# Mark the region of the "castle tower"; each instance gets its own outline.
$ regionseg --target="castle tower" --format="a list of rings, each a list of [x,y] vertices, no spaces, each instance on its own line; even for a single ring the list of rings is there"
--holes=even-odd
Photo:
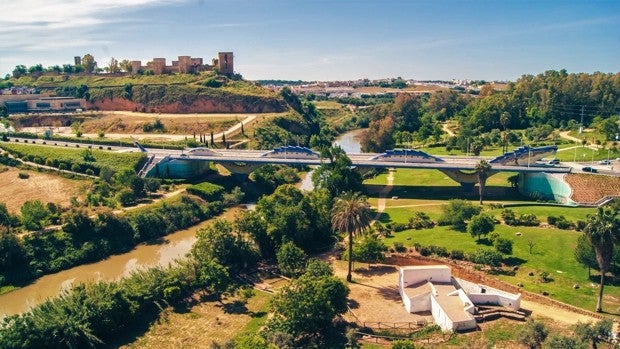
[[[139,60],[134,60],[132,61],[131,62],[131,69],[130,73],[133,75],[138,74],[142,67],[141,61]]]
[[[226,75],[228,76],[232,76],[234,72],[233,59],[233,52],[219,52],[218,55],[218,67],[220,74]]]
[[[78,66],[81,65],[81,57],[79,56],[74,56],[74,65]]]

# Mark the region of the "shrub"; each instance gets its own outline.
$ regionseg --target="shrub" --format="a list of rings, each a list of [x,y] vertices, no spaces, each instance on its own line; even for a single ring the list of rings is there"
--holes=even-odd
[[[502,259],[502,254],[493,250],[480,248],[469,254],[468,253],[467,259],[472,262],[478,264],[482,264],[491,266],[496,267],[500,266]]]
[[[214,184],[208,182],[204,182],[199,184],[193,185],[187,188],[187,192],[200,197],[208,201],[218,201],[222,200],[222,196],[225,190],[222,186]]]
[[[463,260],[465,257],[464,252],[461,250],[451,250],[450,253],[450,258],[456,260]]]
[[[407,224],[399,223],[392,223],[391,228],[394,232],[400,232],[405,230],[409,228],[408,227]]]
[[[493,243],[494,246],[496,251],[500,253],[508,255],[512,254],[513,245],[513,241],[508,239],[499,237],[494,240]]]
[[[426,229],[434,227],[435,224],[426,213],[419,211],[415,211],[417,212],[414,212],[412,217],[409,218],[408,227],[411,229]]]
[[[407,251],[407,249],[404,245],[403,243],[399,242],[394,242],[393,246],[395,251],[401,253],[403,253]]]
[[[18,174],[18,178],[21,179],[27,179],[29,178],[29,174],[25,172],[19,172]]]
[[[574,228],[574,227],[573,223],[569,222],[564,216],[561,215],[557,217],[553,216],[549,216],[548,219],[548,223],[555,226],[559,229],[570,229]]]
[[[418,248],[415,249],[421,254],[419,255],[426,256],[430,256],[432,254],[430,248],[425,246],[421,246]]]
[[[431,254],[433,254],[442,257],[447,257],[449,254],[446,248],[441,246],[440,246],[431,245],[427,247],[430,249]]]

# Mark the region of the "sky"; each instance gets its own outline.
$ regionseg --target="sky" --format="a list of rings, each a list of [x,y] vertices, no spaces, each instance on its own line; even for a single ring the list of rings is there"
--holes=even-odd
[[[565,69],[569,72],[595,72],[616,73],[620,71],[620,1],[522,0],[468,1],[446,0],[96,0],[0,0],[0,75],[10,73],[19,63],[28,67],[40,63],[45,67],[73,63],[73,57],[92,54],[100,67],[105,67],[111,58],[148,61],[155,57],[165,57],[168,62],[180,55],[203,57],[207,63],[221,51],[233,51],[235,71],[248,80],[277,79],[312,81],[370,79],[397,77],[421,80],[475,79],[480,80],[515,80],[524,74],[537,74],[549,70]]]

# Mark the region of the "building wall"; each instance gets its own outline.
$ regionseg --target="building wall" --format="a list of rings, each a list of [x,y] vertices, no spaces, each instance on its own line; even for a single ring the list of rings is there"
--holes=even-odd
[[[411,267],[401,267],[400,272],[403,276],[403,286],[406,287],[413,284],[423,281],[442,282],[451,282],[451,269],[447,266],[415,266]]]
[[[528,196],[532,195],[536,195],[543,199],[554,200],[559,203],[570,205],[577,205],[574,201],[570,199],[572,192],[571,187],[562,179],[563,175],[540,173],[523,173],[519,175],[519,183],[518,188],[521,194]]]

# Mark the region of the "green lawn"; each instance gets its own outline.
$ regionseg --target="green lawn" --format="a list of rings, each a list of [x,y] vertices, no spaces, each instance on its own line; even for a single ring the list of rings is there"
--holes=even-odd
[[[0,147],[21,157],[29,155],[41,159],[44,164],[46,159],[64,162],[75,163],[81,163],[85,162],[84,155],[87,150],[86,145],[80,148],[53,146],[50,145],[54,141],[47,141],[49,145],[31,145],[4,142],[0,144]],[[130,169],[137,170],[138,165],[145,157],[144,153],[119,153],[95,149],[91,150],[94,161],[90,163],[100,168],[105,166],[117,170]],[[44,142],[40,140],[36,142]]]
[[[499,278],[512,284],[523,283],[523,289],[536,293],[548,292],[552,298],[587,309],[595,309],[597,286],[596,279],[589,280],[587,276],[587,270],[576,262],[573,255],[575,245],[580,232],[538,227],[512,227],[504,225],[497,225],[495,231],[502,237],[513,240],[513,255],[504,260],[508,265],[516,265],[520,267],[514,276],[499,275]],[[492,248],[483,244],[478,244],[469,234],[453,230],[449,227],[442,226],[423,230],[408,230],[396,233],[384,241],[389,247],[395,242],[400,242],[409,247],[414,244],[443,246],[449,250],[457,249],[466,252],[471,252],[478,248]],[[620,303],[620,286],[606,286],[606,303],[604,308],[608,311],[615,313]],[[405,212],[387,209],[387,213],[391,216],[399,217],[397,221],[405,221]],[[546,272],[555,280],[548,283],[542,283],[539,277],[541,272]],[[532,254],[529,253],[528,241],[532,241],[534,245]],[[574,284],[579,284],[580,288],[576,290],[572,288]],[[528,272],[533,272],[535,276],[529,276]]]
[[[587,270],[576,262],[573,255],[577,239],[582,233],[576,231],[537,227],[513,227],[501,224],[496,226],[496,231],[502,237],[514,240],[513,255],[505,259],[505,263],[511,266],[520,266],[514,276],[498,275],[500,279],[515,285],[521,283],[524,289],[535,293],[548,292],[552,298],[590,310],[594,309],[598,287],[598,275],[593,270],[593,279],[588,279]],[[442,212],[441,207],[450,198],[466,198],[475,202],[477,198],[477,191],[469,195],[464,194],[460,186],[436,170],[399,170],[394,173],[394,189],[386,199],[386,207],[379,219],[384,223],[393,222],[406,223],[415,211],[422,211],[428,214],[433,220],[437,220]],[[458,249],[469,253],[480,247],[493,248],[477,243],[469,234],[455,231],[448,227],[436,227],[432,229],[420,230],[406,230],[386,239],[385,243],[390,247],[396,241],[410,247],[414,244],[443,246],[449,250]],[[509,207],[518,215],[526,213],[534,214],[545,224],[549,215],[563,216],[570,221],[582,220],[597,209],[554,206],[532,205]],[[496,193],[488,195],[493,202],[504,203],[514,202],[513,198],[501,194],[512,193],[506,179],[513,173],[502,173],[489,178],[488,184],[489,190]],[[605,288],[605,302],[604,309],[617,315],[620,304],[620,285],[611,286],[611,282]],[[374,185],[374,189],[379,189],[387,182],[387,173],[364,183]],[[546,283],[540,281],[541,272],[547,272],[554,281]],[[499,219],[502,209],[492,209],[485,205],[486,210]],[[371,195],[370,203],[376,207],[378,200],[378,195]],[[531,255],[529,251],[528,240],[535,244]],[[579,289],[572,289],[575,284],[580,285]],[[528,276],[531,271],[535,276]],[[393,194],[399,198],[392,198]]]
[[[587,147],[579,146],[572,145],[572,149],[568,149],[564,151],[557,151],[556,157],[561,161],[571,162],[575,161],[580,162],[587,162],[603,160],[608,158],[612,161],[620,156],[620,151],[614,148],[609,151],[605,149],[594,150]]]

